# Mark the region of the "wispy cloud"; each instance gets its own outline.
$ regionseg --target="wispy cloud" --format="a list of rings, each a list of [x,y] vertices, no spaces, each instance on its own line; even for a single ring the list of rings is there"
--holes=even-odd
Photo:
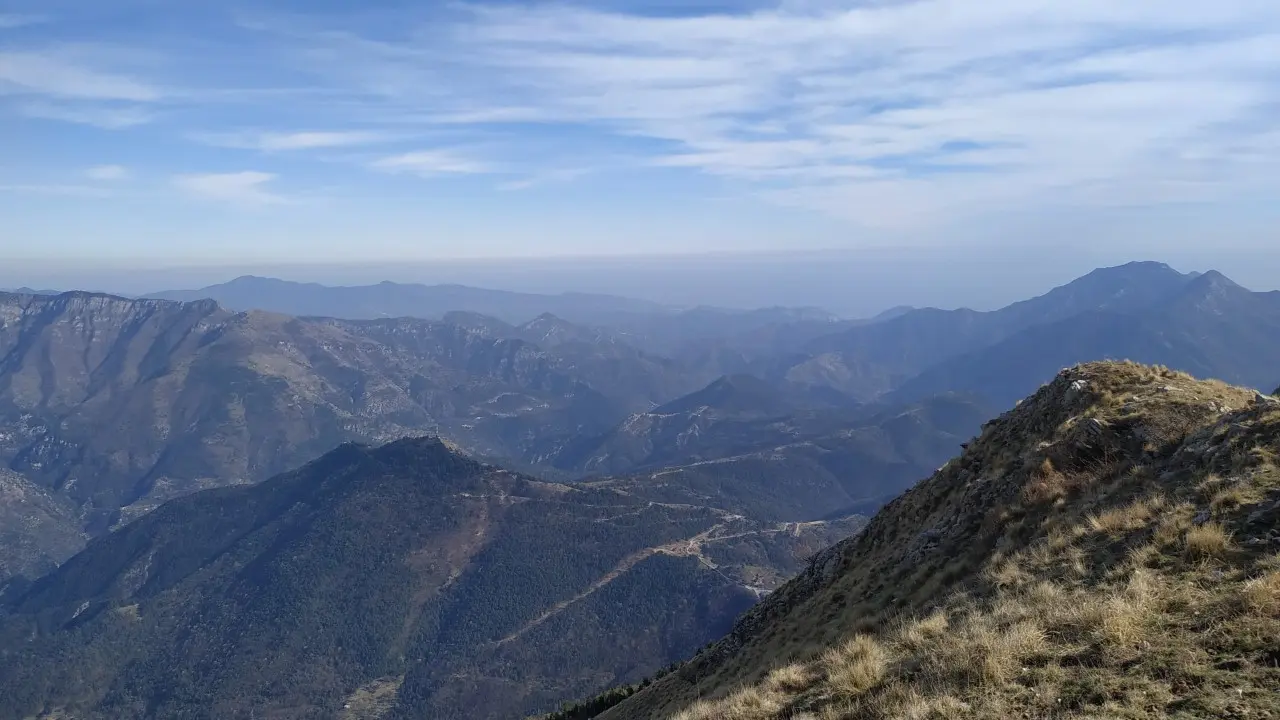
[[[285,202],[285,198],[269,191],[265,186],[275,179],[277,175],[256,171],[244,171],[231,173],[199,174],[180,175],[173,178],[173,185],[197,198],[248,206],[257,206],[279,204]]]
[[[749,14],[661,17],[597,11],[573,5],[470,5],[460,21],[425,25],[407,40],[395,42],[340,30],[289,36],[301,54],[328,82],[400,112],[407,106],[443,122],[470,123],[518,158],[527,123],[650,140],[648,164],[689,169],[747,183],[772,200],[845,216],[867,223],[897,225],[942,220],[970,211],[1047,204],[1186,202],[1189,193],[1165,193],[1171,180],[1205,198],[1229,194],[1241,178],[1233,146],[1270,128],[1280,98],[1280,4],[1270,0],[1126,0],[968,0],[789,3]],[[429,175],[449,166],[429,152],[416,163]],[[1280,153],[1271,150],[1266,162],[1280,167]]]
[[[85,176],[91,180],[112,182],[125,180],[131,177],[130,171],[125,167],[118,165],[104,165],[88,168],[85,172]]]
[[[564,168],[542,171],[520,179],[504,182],[498,185],[498,189],[511,191],[528,189],[545,185],[570,182],[587,175],[592,174],[593,170],[588,168]]]
[[[10,14],[0,13],[0,30],[13,29],[42,23],[48,21],[44,16],[27,14]]]
[[[454,151],[444,150],[424,150],[384,157],[371,163],[372,168],[384,171],[409,173],[425,177],[433,177],[445,175],[458,175],[481,174],[495,172],[494,168],[489,164],[461,156]]]
[[[225,147],[266,151],[284,151],[338,148],[382,143],[395,139],[394,134],[378,131],[307,131],[277,132],[251,132],[203,134],[196,137],[209,144]]]
[[[54,52],[0,52],[0,92],[95,100],[112,100],[146,102],[158,100],[161,96],[160,90],[145,82],[128,76],[99,71],[82,65],[73,59]]]
[[[79,197],[107,197],[113,194],[110,191],[101,187],[86,185],[64,184],[0,184],[0,192],[27,194],[64,196]]]
[[[45,119],[93,126],[113,130],[125,129],[153,122],[156,116],[154,112],[142,106],[134,104],[39,101],[31,101],[20,104],[17,108],[22,115],[32,118]]]

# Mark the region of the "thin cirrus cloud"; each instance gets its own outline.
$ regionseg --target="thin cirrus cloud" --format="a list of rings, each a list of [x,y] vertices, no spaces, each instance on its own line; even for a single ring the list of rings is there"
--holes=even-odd
[[[14,29],[39,24],[46,21],[45,17],[40,15],[22,14],[8,14],[0,13],[0,30]]]
[[[242,172],[179,175],[173,178],[173,184],[179,189],[196,198],[244,206],[259,206],[280,204],[286,202],[285,198],[270,191],[267,185],[276,178],[274,174],[256,171],[240,171]]]
[[[13,52],[0,52],[0,87],[12,93],[72,99],[151,102],[161,99],[161,90],[145,82],[126,75],[97,70],[86,66],[74,59],[52,52],[17,51]]]
[[[913,2],[788,4],[752,13],[661,17],[597,11],[575,6],[474,6],[453,24],[425,26],[405,41],[330,30],[292,41],[318,74],[352,93],[383,97],[389,112],[409,105],[432,109],[441,118],[475,125],[515,146],[526,123],[652,142],[645,165],[682,169],[738,181],[772,201],[889,226],[955,218],[971,210],[1062,204],[1094,205],[1213,200],[1276,180],[1277,151],[1242,165],[1235,148],[1270,130],[1280,94],[1280,4],[1270,0],[1164,1],[918,0]]]
[[[156,119],[156,113],[142,106],[77,102],[45,101],[29,101],[18,106],[18,111],[25,117],[86,125],[112,130],[120,130],[147,124]]]
[[[370,165],[373,169],[396,173],[407,173],[425,177],[435,177],[451,175],[470,175],[492,173],[495,169],[486,163],[468,158],[451,151],[439,150],[426,150],[405,153],[386,157],[373,161]]]
[[[127,180],[131,177],[130,171],[125,167],[118,165],[104,165],[88,168],[85,172],[85,176],[91,180],[111,182]]]
[[[197,137],[210,145],[232,148],[260,150],[266,152],[307,150],[350,147],[388,142],[396,138],[392,134],[379,131],[303,131],[279,132],[263,131],[265,132],[244,133],[202,134]]]

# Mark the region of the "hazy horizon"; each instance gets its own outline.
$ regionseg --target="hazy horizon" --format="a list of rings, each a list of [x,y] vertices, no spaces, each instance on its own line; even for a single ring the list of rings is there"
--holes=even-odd
[[[926,253],[829,251],[796,253],[556,258],[528,258],[388,264],[317,264],[162,267],[86,267],[22,265],[0,267],[0,287],[63,290],[77,289],[135,295],[171,290],[196,289],[250,275],[329,285],[369,285],[384,281],[431,284],[457,284],[499,290],[553,294],[571,292],[610,294],[680,306],[707,305],[735,308],[812,306],[848,317],[867,317],[896,306],[993,309],[1039,294],[1097,269],[1138,261],[1164,262],[1182,272],[1217,270],[1254,291],[1280,290],[1280,248],[1266,253],[1229,253],[1207,248],[1198,253],[1126,255],[1122,252],[1083,252],[1070,247],[1048,248],[993,248],[982,254],[942,250]]]

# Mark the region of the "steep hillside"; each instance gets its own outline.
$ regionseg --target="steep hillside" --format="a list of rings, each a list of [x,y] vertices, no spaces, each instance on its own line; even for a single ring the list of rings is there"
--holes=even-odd
[[[6,581],[16,576],[35,578],[53,569],[59,563],[79,550],[84,545],[85,535],[81,530],[79,516],[72,503],[51,493],[16,474],[0,468],[0,549],[0,591],[4,588]]]
[[[760,523],[714,507],[654,503],[640,493],[550,484],[472,461],[435,440],[404,440],[376,449],[347,444],[301,469],[250,487],[222,488],[180,498],[101,539],[35,584],[3,594],[0,633],[0,717],[118,718],[345,717],[342,710],[380,700],[389,717],[513,718],[622,682],[635,681],[728,631],[733,619],[825,544],[858,528],[858,520],[827,524]]]
[[[727,637],[600,716],[609,720],[755,718],[1275,717],[1280,711],[1280,470],[1280,401],[1253,392],[1141,365],[1100,363],[1074,367],[993,423],[956,460],[882,510],[862,533],[820,554],[804,573],[743,616]]]
[[[889,466],[900,462],[912,482],[926,475],[957,450],[960,443],[973,435],[990,412],[968,397],[943,393],[919,403],[899,406],[862,405],[836,392],[821,393],[810,387],[762,380],[748,375],[723,376],[706,387],[650,410],[633,415],[603,435],[579,437],[543,460],[577,475],[613,475],[649,469],[680,466],[732,478],[739,469],[758,477],[761,469],[748,470],[741,461],[766,466],[796,452],[812,456],[846,482],[861,483],[852,477],[884,474],[882,486],[900,488],[900,472],[887,472]],[[776,469],[783,476],[795,472]],[[867,464],[854,459],[861,454]]]
[[[763,420],[693,420],[679,437],[666,433],[640,439],[646,460],[680,453],[699,460],[665,464],[657,469],[618,480],[599,481],[604,485],[627,489],[669,503],[714,504],[760,519],[806,522],[856,513],[869,513],[933,471],[960,450],[962,443],[972,438],[989,414],[983,407],[961,396],[940,396],[913,406],[863,414],[803,413]],[[628,456],[617,435],[609,440],[606,459],[614,464]],[[632,420],[629,431],[637,431],[639,424]]]

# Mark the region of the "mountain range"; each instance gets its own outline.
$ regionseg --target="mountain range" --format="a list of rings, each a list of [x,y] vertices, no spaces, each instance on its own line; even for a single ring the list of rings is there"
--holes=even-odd
[[[1182,274],[1161,263],[1141,262],[1096,271],[1041,296],[991,312],[925,309],[909,311],[882,322],[854,327],[810,341],[795,362],[784,362],[772,372],[791,381],[836,388],[857,399],[878,398],[890,402],[917,399],[939,390],[973,392],[998,407],[1006,407],[1048,381],[1058,370],[1081,362],[1109,358],[1158,363],[1238,384],[1265,387],[1274,377],[1280,344],[1274,331],[1280,324],[1280,292],[1254,293],[1215,272]]]
[[[1,717],[520,717],[618,685],[600,710],[640,691],[620,717],[720,717],[732,693],[772,673],[778,642],[799,659],[785,628],[800,627],[824,653],[843,629],[825,607],[794,602],[796,589],[834,583],[829,558],[909,546],[933,532],[978,555],[954,572],[923,555],[886,554],[865,577],[824,593],[921,613],[1003,556],[981,554],[1023,539],[964,531],[996,496],[952,494],[951,483],[980,486],[1048,453],[1070,480],[1094,471],[1088,441],[1053,434],[1078,425],[1104,439],[1114,426],[1146,422],[1143,457],[1123,446],[1133,467],[1165,463],[1179,425],[1229,416],[1262,428],[1240,408],[1266,402],[1250,392],[1195,382],[1173,370],[1097,364],[1058,374],[1079,362],[1126,357],[1270,391],[1280,372],[1280,293],[1253,293],[1215,272],[1183,274],[1156,262],[1101,269],[1034,299],[991,312],[898,308],[867,320],[840,319],[813,309],[675,309],[612,298],[513,295],[496,318],[469,291],[429,289],[412,313],[380,318],[354,291],[247,279],[221,287],[241,299],[131,299],[92,293],[0,293],[0,653]],[[348,317],[292,316],[255,308],[254,296],[304,309],[317,297]],[[641,690],[635,683],[730,631],[735,617],[752,607],[724,642]],[[828,686],[816,680],[785,706],[792,715],[823,711]],[[791,585],[809,557],[858,531],[886,503],[868,531],[827,551]],[[939,580],[902,579],[916,559]],[[407,308],[404,285],[381,290]]]
[[[1231,382],[1269,388],[1277,381],[1269,364],[1277,349],[1273,343],[1280,293],[1253,293],[1214,271],[1181,273],[1159,262],[1135,262],[1095,271],[1040,296],[989,312],[898,307],[866,320],[843,319],[812,308],[719,309],[706,307],[679,309],[623,300],[559,296],[532,296],[512,301],[522,309],[508,313],[485,313],[499,300],[452,308],[467,311],[490,332],[539,344],[553,329],[535,330],[536,323],[569,325],[553,331],[559,336],[627,346],[669,359],[704,384],[724,375],[748,374],[775,381],[834,390],[858,401],[908,402],[942,391],[972,391],[996,407],[1004,407],[1035,389],[1063,367],[1099,358],[1130,358],[1163,364]],[[256,278],[242,278],[219,287],[159,294],[176,299],[216,298],[233,308],[282,309],[301,315],[324,314],[353,319],[376,316],[364,309],[392,287],[439,295],[445,300],[405,304],[381,313],[439,318],[442,304],[501,292],[471,289],[450,301],[451,286],[371,286],[367,288],[329,288]],[[311,302],[326,293],[349,293],[359,301]],[[475,313],[499,316],[479,321]]]
[[[670,309],[656,303],[607,295],[572,293],[553,295],[504,291],[457,285],[427,285],[386,282],[364,286],[327,286],[314,283],[301,283],[257,276],[243,276],[226,283],[195,290],[172,290],[150,294],[148,298],[186,302],[210,299],[229,309],[241,311],[258,310],[298,316],[340,317],[347,319],[374,319],[404,317],[438,319],[450,312],[464,311],[490,316],[511,324],[524,323],[546,312],[574,321],[595,321],[628,314],[670,313]]]

